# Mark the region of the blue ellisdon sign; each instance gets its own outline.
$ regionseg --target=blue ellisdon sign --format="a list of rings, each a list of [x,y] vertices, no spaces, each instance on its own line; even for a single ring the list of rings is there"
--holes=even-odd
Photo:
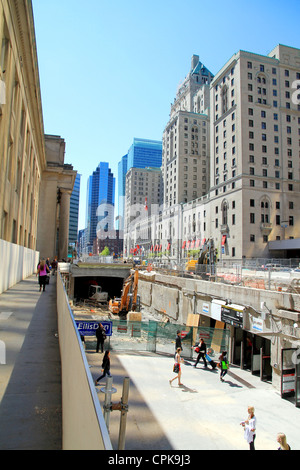
[[[96,331],[98,327],[99,326],[99,322],[84,321],[75,321],[79,334],[82,336],[92,336],[96,335]],[[100,323],[101,323],[105,330],[106,336],[111,336],[112,334],[112,322],[110,321],[101,321]]]

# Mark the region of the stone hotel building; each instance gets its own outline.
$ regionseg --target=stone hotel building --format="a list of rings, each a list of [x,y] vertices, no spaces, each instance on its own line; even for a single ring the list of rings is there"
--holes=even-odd
[[[211,138],[210,225],[210,236],[216,237],[219,241],[223,238],[225,256],[233,257],[267,257],[272,255],[272,241],[300,238],[299,213],[299,193],[300,107],[295,98],[296,84],[300,77],[300,50],[279,45],[267,56],[240,51],[231,58],[213,79],[210,90],[211,108]]]
[[[149,247],[157,243],[164,249],[169,246],[171,258],[179,260],[187,255],[187,246],[201,248],[206,241],[212,239],[221,259],[234,260],[246,258],[271,257],[299,257],[300,251],[300,197],[299,174],[300,139],[300,101],[297,90],[300,86],[300,49],[279,45],[266,56],[243,51],[233,55],[214,77],[200,61],[198,56],[193,56],[191,70],[179,90],[171,107],[170,119],[164,131],[162,168],[163,188],[163,204],[160,208],[160,215],[144,222],[151,226],[151,237],[144,243]],[[134,227],[131,225],[130,235],[134,244]]]

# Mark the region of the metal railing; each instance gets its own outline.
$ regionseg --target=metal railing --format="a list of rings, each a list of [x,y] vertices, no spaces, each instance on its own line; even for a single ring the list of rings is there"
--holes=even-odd
[[[279,291],[293,293],[300,293],[300,271],[298,259],[282,260],[280,265],[279,260],[273,259],[256,259],[254,260],[240,260],[240,262],[221,262],[214,264],[196,265],[193,267],[186,268],[186,263],[175,265],[171,263],[161,263],[155,266],[155,264],[147,266],[140,267],[140,269],[145,269],[157,272],[161,274],[179,277],[192,278],[212,282],[216,282],[253,288]]]

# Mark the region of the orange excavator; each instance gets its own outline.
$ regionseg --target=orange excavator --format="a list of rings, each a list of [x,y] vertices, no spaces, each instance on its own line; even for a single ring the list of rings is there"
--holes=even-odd
[[[124,282],[121,297],[119,298],[110,299],[109,304],[109,311],[112,313],[121,317],[127,316],[129,312],[140,311],[140,297],[137,293],[138,289],[138,270],[134,270],[136,271],[128,277]]]

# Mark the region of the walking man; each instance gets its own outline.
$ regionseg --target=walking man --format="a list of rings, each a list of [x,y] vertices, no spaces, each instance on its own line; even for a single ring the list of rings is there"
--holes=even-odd
[[[198,346],[199,350],[197,358],[195,363],[194,365],[195,369],[200,360],[202,357],[204,364],[205,368],[207,368],[207,364],[205,356],[206,356],[206,345],[203,339],[201,338],[199,343]]]
[[[182,352],[183,348],[182,349],[181,333],[179,329],[177,332],[177,333],[175,345],[175,352],[177,352],[178,348],[180,348]]]
[[[96,350],[97,354],[99,351],[99,347],[101,347],[101,353],[103,353],[103,348],[104,342],[106,338],[105,330],[102,324],[100,322],[99,325],[97,329],[96,328],[96,333],[97,343]]]

